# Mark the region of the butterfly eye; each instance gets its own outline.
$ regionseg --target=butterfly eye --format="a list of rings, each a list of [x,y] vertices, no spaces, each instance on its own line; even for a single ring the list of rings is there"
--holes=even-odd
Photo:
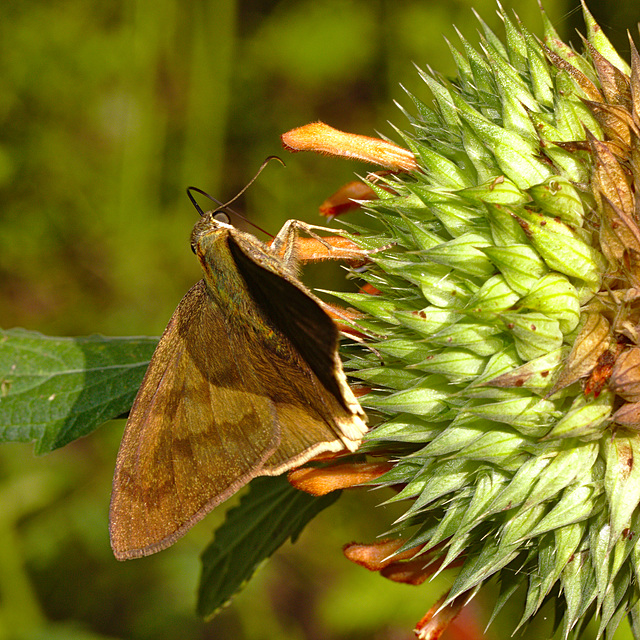
[[[226,223],[224,224],[228,224],[230,223],[230,219],[228,215],[223,211],[218,211],[213,215],[213,219],[219,222]]]

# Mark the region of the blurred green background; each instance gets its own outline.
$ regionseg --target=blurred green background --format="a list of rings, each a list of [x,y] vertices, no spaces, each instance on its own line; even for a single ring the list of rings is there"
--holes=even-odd
[[[489,25],[502,34],[494,0],[289,0],[225,1],[129,0],[4,1],[0,6],[0,326],[22,326],[50,334],[159,335],[180,298],[201,275],[187,242],[197,215],[185,196],[185,186],[197,185],[223,200],[233,196],[251,177],[267,155],[281,154],[288,166],[270,165],[236,206],[273,234],[288,217],[318,222],[317,205],[366,166],[309,155],[287,155],[280,149],[279,134],[317,118],[349,132],[395,136],[388,119],[403,128],[407,123],[393,101],[411,106],[400,85],[427,99],[412,62],[450,75],[455,72],[444,37],[456,43],[454,24],[473,42],[478,42],[472,5]],[[377,493],[351,493],[313,522],[295,546],[287,545],[219,617],[206,624],[194,616],[199,555],[224,512],[211,514],[175,546],[149,559],[116,563],[108,544],[107,515],[113,463],[124,423],[110,422],[92,436],[43,458],[35,458],[28,444],[0,448],[0,640],[65,638],[290,640],[403,639],[450,583],[448,576],[417,588],[393,584],[350,564],[341,555],[341,545],[353,539],[370,542],[387,529],[396,511],[375,506],[385,497]],[[626,28],[635,32],[640,6],[637,2],[591,3],[591,10],[617,46],[627,55]],[[582,21],[575,0],[545,0],[545,7],[561,34],[577,44]],[[489,599],[477,599],[449,638],[479,638],[490,610]],[[535,0],[502,0],[507,11],[515,7],[527,26],[539,35],[541,23]],[[307,273],[310,285],[340,288],[340,269],[334,265]],[[518,616],[506,609],[486,637],[507,638]],[[549,637],[544,619],[527,637]]]

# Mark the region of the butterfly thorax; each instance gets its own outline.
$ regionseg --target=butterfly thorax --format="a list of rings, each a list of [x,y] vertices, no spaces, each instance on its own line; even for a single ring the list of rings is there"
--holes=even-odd
[[[274,328],[272,321],[264,312],[262,306],[257,304],[238,262],[239,255],[244,255],[250,264],[257,263],[259,267],[289,281],[291,277],[272,254],[268,247],[254,237],[210,216],[206,216],[196,225],[192,234],[192,246],[202,266],[207,293],[213,306],[219,309],[219,317],[223,318],[231,332],[245,334],[245,340],[253,340],[247,334],[259,335],[262,342],[272,351],[282,355],[290,353],[291,347]]]

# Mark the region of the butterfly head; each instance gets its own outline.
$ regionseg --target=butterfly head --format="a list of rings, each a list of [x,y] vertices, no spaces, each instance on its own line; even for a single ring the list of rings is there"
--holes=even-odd
[[[193,253],[197,255],[207,250],[202,247],[209,244],[212,240],[214,241],[220,237],[228,234],[234,227],[229,222],[229,218],[225,212],[214,210],[205,213],[195,225],[191,235],[191,248]]]

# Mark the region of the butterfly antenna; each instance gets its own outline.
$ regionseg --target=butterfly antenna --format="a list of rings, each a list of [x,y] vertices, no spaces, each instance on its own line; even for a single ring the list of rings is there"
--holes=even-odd
[[[186,190],[188,196],[192,203],[192,204],[200,216],[202,217],[206,214],[199,205],[190,191],[195,191],[205,196],[218,204],[221,204],[217,200],[202,190],[196,187],[190,186]]]
[[[226,203],[224,204],[222,208],[226,208],[241,196],[253,183],[259,176],[264,169],[271,160],[277,160],[282,166],[286,167],[286,165],[282,159],[277,156],[273,155],[266,158],[252,179],[241,189],[239,193]]]
[[[191,186],[186,188],[187,194],[193,205],[201,217],[205,215],[205,213],[198,204],[191,192],[195,191],[208,198],[218,205],[216,212],[226,210],[242,219],[260,231],[273,238],[274,236],[246,218],[246,217],[235,210],[231,209],[229,205],[239,198],[253,183],[259,176],[269,162],[275,160],[286,166],[283,160],[277,156],[273,155],[266,158],[254,176],[232,199],[225,203],[222,203],[217,199],[199,188]]]

